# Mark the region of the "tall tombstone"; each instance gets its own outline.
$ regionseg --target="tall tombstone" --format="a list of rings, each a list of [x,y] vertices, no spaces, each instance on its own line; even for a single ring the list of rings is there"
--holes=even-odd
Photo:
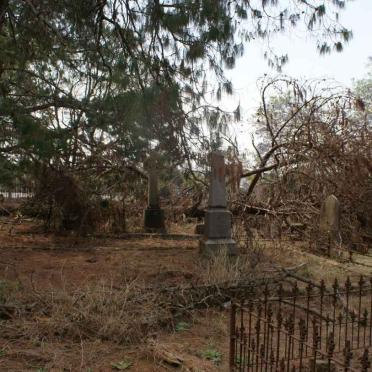
[[[330,194],[324,201],[321,207],[320,214],[320,222],[319,226],[320,234],[320,240],[327,245],[329,256],[331,253],[332,247],[337,243],[341,243],[340,226],[340,203],[336,196]]]
[[[213,152],[211,155],[211,170],[209,194],[208,208],[205,215],[205,224],[203,237],[200,243],[200,250],[202,255],[210,256],[220,251],[224,251],[229,255],[237,255],[237,250],[236,243],[231,236],[231,221],[232,223],[231,213],[227,208],[226,188],[225,179],[225,169],[224,156],[218,152]]]
[[[158,179],[160,170],[158,162],[155,155],[151,155],[145,165],[147,170],[148,178],[148,205],[144,213],[144,227],[146,232],[161,233],[166,233],[164,210],[162,210],[160,206],[160,202],[158,186]]]

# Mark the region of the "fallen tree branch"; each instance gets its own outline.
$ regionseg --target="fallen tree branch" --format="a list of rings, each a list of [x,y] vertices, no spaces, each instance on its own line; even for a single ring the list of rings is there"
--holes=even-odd
[[[287,211],[289,212],[283,211],[277,211],[266,208],[246,204],[235,201],[232,203],[239,206],[239,207],[243,207],[243,212],[250,214],[261,215],[267,215],[265,214],[274,215],[282,215],[286,216],[290,215],[297,214],[296,212],[292,211]]]

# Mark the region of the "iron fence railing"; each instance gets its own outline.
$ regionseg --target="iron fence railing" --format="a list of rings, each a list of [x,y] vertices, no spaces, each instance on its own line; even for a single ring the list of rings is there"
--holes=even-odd
[[[319,285],[310,283],[301,287],[298,282],[279,286],[273,294],[267,285],[258,299],[254,291],[243,300],[232,303],[230,325],[230,371],[237,371],[369,371],[370,365],[369,353],[372,348],[372,278],[367,282],[362,276],[357,283],[353,285],[348,277],[341,287],[336,279],[331,288],[327,288],[323,281]]]
[[[16,200],[29,198],[33,196],[34,194],[32,190],[28,189],[14,189],[10,191],[8,190],[4,190],[0,189],[0,196],[7,200]]]

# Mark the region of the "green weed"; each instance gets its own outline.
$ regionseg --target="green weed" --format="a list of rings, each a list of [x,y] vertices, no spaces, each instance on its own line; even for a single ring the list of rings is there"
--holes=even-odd
[[[189,323],[181,321],[182,322],[178,322],[175,327],[176,332],[180,332],[188,330],[192,327],[191,326]]]
[[[202,351],[201,356],[205,359],[212,361],[213,363],[217,365],[221,362],[222,358],[222,353],[217,350],[211,346],[209,346],[206,350]]]
[[[116,370],[125,370],[129,369],[132,365],[133,364],[132,361],[127,360],[123,360],[115,363],[111,363],[111,367]]]

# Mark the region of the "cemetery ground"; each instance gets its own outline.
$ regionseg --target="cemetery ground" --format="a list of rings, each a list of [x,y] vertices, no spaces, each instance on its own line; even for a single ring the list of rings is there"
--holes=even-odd
[[[352,264],[343,258],[328,258],[310,253],[308,243],[288,240],[276,241],[256,240],[252,250],[243,253],[235,264],[227,265],[224,256],[207,261],[200,259],[197,239],[125,238],[109,236],[79,238],[66,235],[43,234],[36,223],[31,220],[15,224],[4,216],[0,221],[0,295],[1,299],[0,371],[109,371],[120,370],[143,371],[228,371],[229,303],[220,298],[214,302],[209,300],[207,295],[197,297],[197,288],[216,288],[223,283],[233,284],[259,277],[281,275],[283,267],[295,271],[298,275],[318,281],[323,278],[329,285],[335,276],[343,280],[348,276],[354,278],[360,275],[371,276],[372,262],[370,256],[354,254]],[[170,230],[175,233],[192,234],[194,224],[173,225]],[[195,287],[195,292],[183,289]]]

